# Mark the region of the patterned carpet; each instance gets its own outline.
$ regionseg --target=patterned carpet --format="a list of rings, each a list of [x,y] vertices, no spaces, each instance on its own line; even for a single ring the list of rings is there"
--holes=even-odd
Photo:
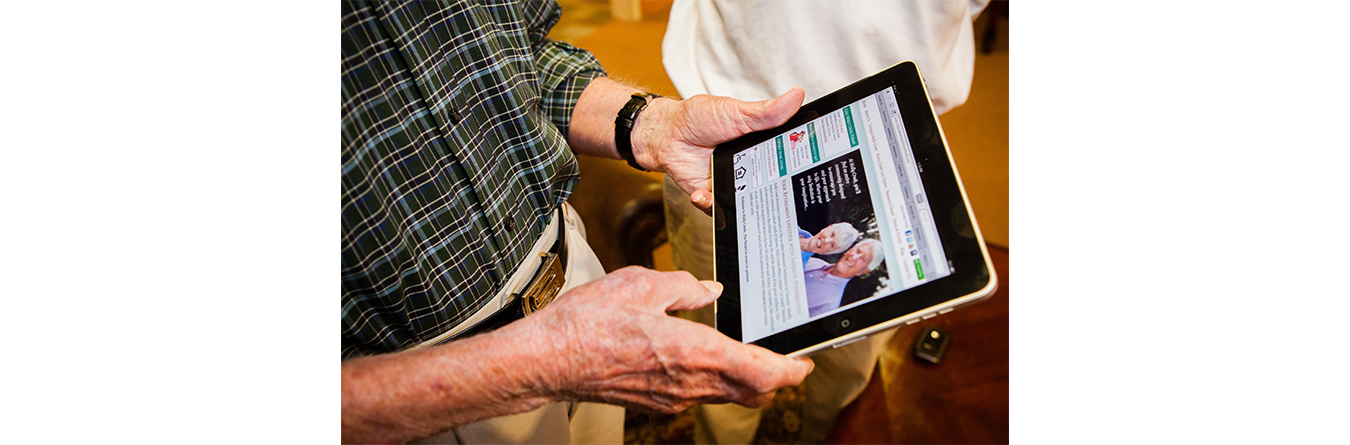
[[[694,444],[695,417],[692,409],[674,415],[650,414],[627,409],[625,419],[625,444]],[[801,444],[802,407],[805,397],[801,386],[781,388],[773,400],[763,410],[763,416],[752,444]]]

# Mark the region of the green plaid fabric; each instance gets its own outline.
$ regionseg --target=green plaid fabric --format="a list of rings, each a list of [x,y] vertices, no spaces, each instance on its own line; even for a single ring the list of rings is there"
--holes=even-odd
[[[463,1],[349,2],[342,3],[342,358],[394,351],[437,336],[470,316],[497,292],[550,222],[552,211],[567,199],[579,178],[577,162],[565,141],[572,109],[589,81],[606,73],[589,52],[544,37],[560,17],[560,8],[552,1],[467,0]]]

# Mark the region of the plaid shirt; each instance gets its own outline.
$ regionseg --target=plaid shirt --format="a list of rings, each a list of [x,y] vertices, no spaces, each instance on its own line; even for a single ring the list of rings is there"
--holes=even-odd
[[[342,358],[393,351],[430,339],[463,321],[495,294],[541,235],[555,208],[566,200],[580,177],[577,162],[565,141],[572,109],[588,81],[606,74],[591,53],[544,37],[560,17],[560,8],[552,1],[467,0],[363,3],[345,1],[342,6]]]

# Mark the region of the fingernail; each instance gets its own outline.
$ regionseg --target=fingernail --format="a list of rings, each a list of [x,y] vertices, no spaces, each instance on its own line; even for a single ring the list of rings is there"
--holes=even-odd
[[[814,363],[811,359],[803,357],[799,357],[795,359],[801,362],[806,362],[809,366],[805,374],[810,374],[810,372],[814,370]]]
[[[721,294],[725,286],[719,282],[715,281],[708,280],[704,280],[700,281],[706,288],[715,293],[719,295]]]
[[[708,204],[709,206],[710,198],[709,193],[701,191],[696,193],[699,195],[695,199],[695,201],[698,205],[706,207]]]

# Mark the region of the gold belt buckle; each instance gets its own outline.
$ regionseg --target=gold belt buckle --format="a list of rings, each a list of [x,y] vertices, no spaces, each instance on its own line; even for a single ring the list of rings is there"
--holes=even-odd
[[[523,314],[528,315],[542,308],[554,300],[565,283],[564,272],[561,266],[561,260],[557,254],[546,252],[541,254],[541,267],[527,289],[519,295],[523,309]]]

